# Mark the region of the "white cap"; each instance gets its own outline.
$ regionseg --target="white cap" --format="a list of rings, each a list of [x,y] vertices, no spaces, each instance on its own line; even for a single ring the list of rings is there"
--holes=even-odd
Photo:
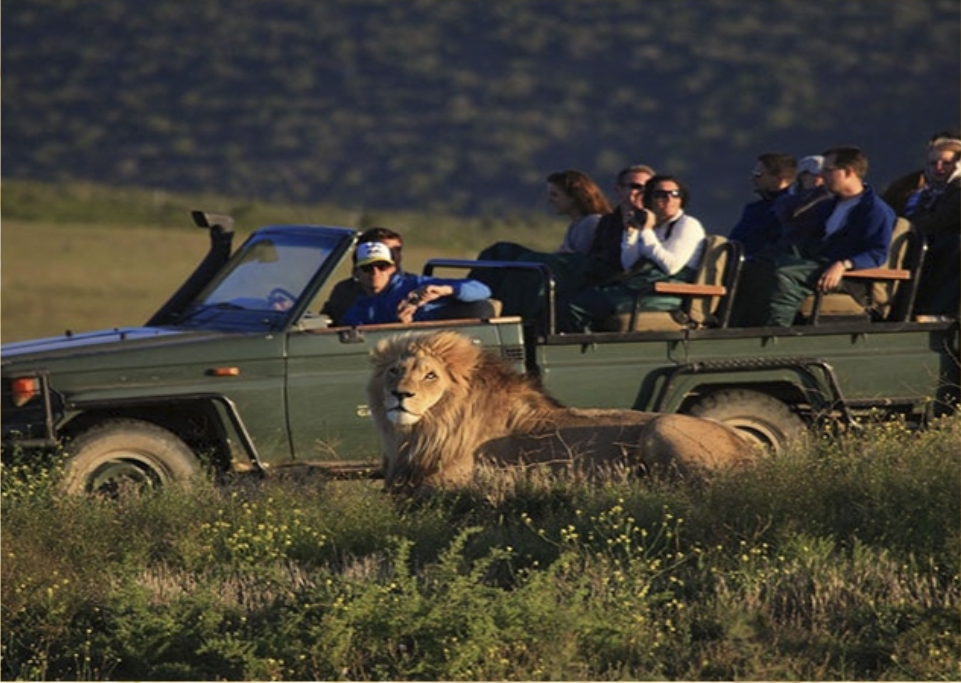
[[[394,265],[394,260],[390,249],[386,244],[379,242],[367,242],[358,245],[356,255],[356,266],[360,267],[379,262],[383,262]]]
[[[813,175],[820,175],[823,166],[824,160],[823,156],[817,155],[802,157],[798,162],[797,171],[798,175],[805,172],[810,173]]]

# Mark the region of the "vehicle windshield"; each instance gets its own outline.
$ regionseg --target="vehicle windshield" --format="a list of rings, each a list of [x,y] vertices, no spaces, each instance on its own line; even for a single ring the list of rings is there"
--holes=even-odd
[[[287,313],[296,303],[317,273],[343,241],[344,236],[321,230],[304,229],[296,231],[267,231],[253,235],[237,252],[187,309],[181,322],[204,323],[216,320],[220,322],[237,322],[231,312],[255,312],[260,320],[268,325],[286,317]]]

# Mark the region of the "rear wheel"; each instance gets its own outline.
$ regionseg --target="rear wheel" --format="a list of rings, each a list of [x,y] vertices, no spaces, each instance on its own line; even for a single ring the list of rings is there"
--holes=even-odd
[[[187,445],[173,433],[154,424],[139,420],[119,419],[105,422],[78,436],[68,447],[69,456],[65,468],[64,490],[70,494],[80,494],[114,496],[126,490],[142,490],[164,486],[176,482],[187,482],[201,472],[200,463]]]
[[[753,442],[778,452],[784,449],[791,440],[798,437],[805,428],[804,422],[784,403],[773,397],[758,391],[740,389],[717,391],[702,398],[691,408],[690,414],[698,417],[715,419],[739,430],[741,434]]]

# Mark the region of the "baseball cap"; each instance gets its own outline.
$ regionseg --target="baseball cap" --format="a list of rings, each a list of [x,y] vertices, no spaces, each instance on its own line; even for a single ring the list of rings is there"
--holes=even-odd
[[[356,253],[356,266],[360,267],[374,263],[383,262],[393,265],[395,263],[390,249],[387,245],[381,242],[366,242],[358,245]]]
[[[823,166],[824,160],[823,156],[817,155],[813,155],[811,156],[806,156],[799,160],[797,168],[797,174],[799,175],[805,172],[815,175],[820,174]]]

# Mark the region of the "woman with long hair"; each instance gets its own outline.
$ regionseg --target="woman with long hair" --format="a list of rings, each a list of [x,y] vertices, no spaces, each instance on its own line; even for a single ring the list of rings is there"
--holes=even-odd
[[[586,174],[577,170],[567,170],[553,173],[547,176],[547,200],[558,214],[568,216],[571,220],[557,253],[588,253],[592,244],[596,227],[602,215],[613,211],[610,203],[596,183]]]

